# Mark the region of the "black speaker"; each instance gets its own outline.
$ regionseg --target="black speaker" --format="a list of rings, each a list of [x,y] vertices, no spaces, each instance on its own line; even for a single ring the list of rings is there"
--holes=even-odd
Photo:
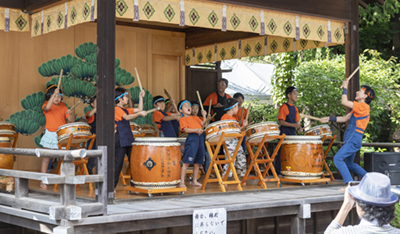
[[[391,180],[391,185],[400,185],[400,153],[394,152],[365,152],[364,155],[364,169],[368,172],[379,172],[384,174],[388,176]]]

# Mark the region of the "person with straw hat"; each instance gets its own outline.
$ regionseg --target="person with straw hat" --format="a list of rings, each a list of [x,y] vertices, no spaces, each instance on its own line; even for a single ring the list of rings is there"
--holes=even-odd
[[[400,230],[390,226],[390,222],[395,216],[395,205],[399,199],[395,194],[391,192],[391,183],[389,177],[380,173],[373,172],[371,173],[367,173],[362,179],[359,185],[355,186],[351,186],[354,182],[350,182],[346,190],[343,203],[337,215],[324,232],[324,234],[367,234],[377,233],[394,234],[400,234]],[[354,206],[356,203],[356,211],[361,220],[360,224],[353,226],[342,227],[343,224],[348,214]]]

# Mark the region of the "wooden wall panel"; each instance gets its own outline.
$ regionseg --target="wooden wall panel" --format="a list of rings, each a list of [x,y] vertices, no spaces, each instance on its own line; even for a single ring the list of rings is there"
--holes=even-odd
[[[96,23],[88,23],[40,36],[32,39],[29,32],[25,33],[9,32],[0,31],[0,81],[2,85],[0,85],[0,118],[8,119],[11,114],[24,109],[20,106],[20,101],[28,95],[40,91],[45,92],[45,84],[49,79],[44,78],[38,74],[37,69],[43,62],[69,54],[75,55],[75,48],[85,42],[97,42]],[[184,83],[184,74],[181,70],[185,47],[185,33],[180,33],[123,26],[117,26],[116,33],[116,57],[121,60],[121,66],[136,77],[134,67],[138,69],[143,86],[153,94],[162,92],[165,87],[177,99],[182,96],[179,85]],[[40,167],[40,158],[25,156],[18,156],[14,169],[39,171]],[[44,130],[40,129],[34,136],[20,136],[17,147],[24,148],[37,148],[32,139]],[[80,104],[75,111],[78,116],[84,116],[83,109],[85,105]],[[70,106],[77,102],[77,98],[65,98],[65,102]],[[125,88],[138,85],[137,80],[131,85]],[[172,80],[168,81],[164,80],[165,77]]]

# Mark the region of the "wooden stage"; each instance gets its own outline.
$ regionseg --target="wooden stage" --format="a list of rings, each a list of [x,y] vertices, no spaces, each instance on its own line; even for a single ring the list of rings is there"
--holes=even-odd
[[[257,185],[257,180],[248,180],[242,191],[237,191],[236,186],[232,185],[227,185],[227,192],[222,193],[217,183],[208,184],[205,191],[198,187],[192,187],[188,181],[187,190],[184,195],[172,194],[155,195],[150,199],[147,194],[130,194],[125,190],[120,182],[116,190],[115,203],[107,206],[107,215],[103,216],[82,217],[79,221],[73,221],[65,220],[57,221],[49,219],[49,215],[34,212],[26,211],[12,207],[0,206],[0,221],[47,233],[63,233],[67,234],[90,233],[151,233],[155,234],[168,233],[192,233],[192,216],[194,210],[213,208],[225,208],[227,212],[227,233],[247,233],[251,234],[264,233],[306,233],[322,233],[342,204],[343,194],[337,190],[343,186],[343,181],[335,181],[328,184],[322,183],[303,186],[297,184],[282,182],[282,188],[277,187],[275,182],[267,182],[268,190]],[[59,189],[53,191],[53,186],[49,186],[47,190],[39,189],[39,181],[29,181],[29,187],[30,191],[29,198],[45,200],[50,202],[60,200]],[[95,202],[95,192],[89,190],[88,185],[82,185],[76,190],[77,204]],[[311,214],[308,218],[306,209]]]

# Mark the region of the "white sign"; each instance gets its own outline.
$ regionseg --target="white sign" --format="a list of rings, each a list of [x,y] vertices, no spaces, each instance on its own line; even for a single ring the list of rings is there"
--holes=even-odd
[[[193,234],[226,234],[227,226],[227,213],[225,209],[223,208],[217,208],[215,209],[214,209],[195,210],[193,214]]]

